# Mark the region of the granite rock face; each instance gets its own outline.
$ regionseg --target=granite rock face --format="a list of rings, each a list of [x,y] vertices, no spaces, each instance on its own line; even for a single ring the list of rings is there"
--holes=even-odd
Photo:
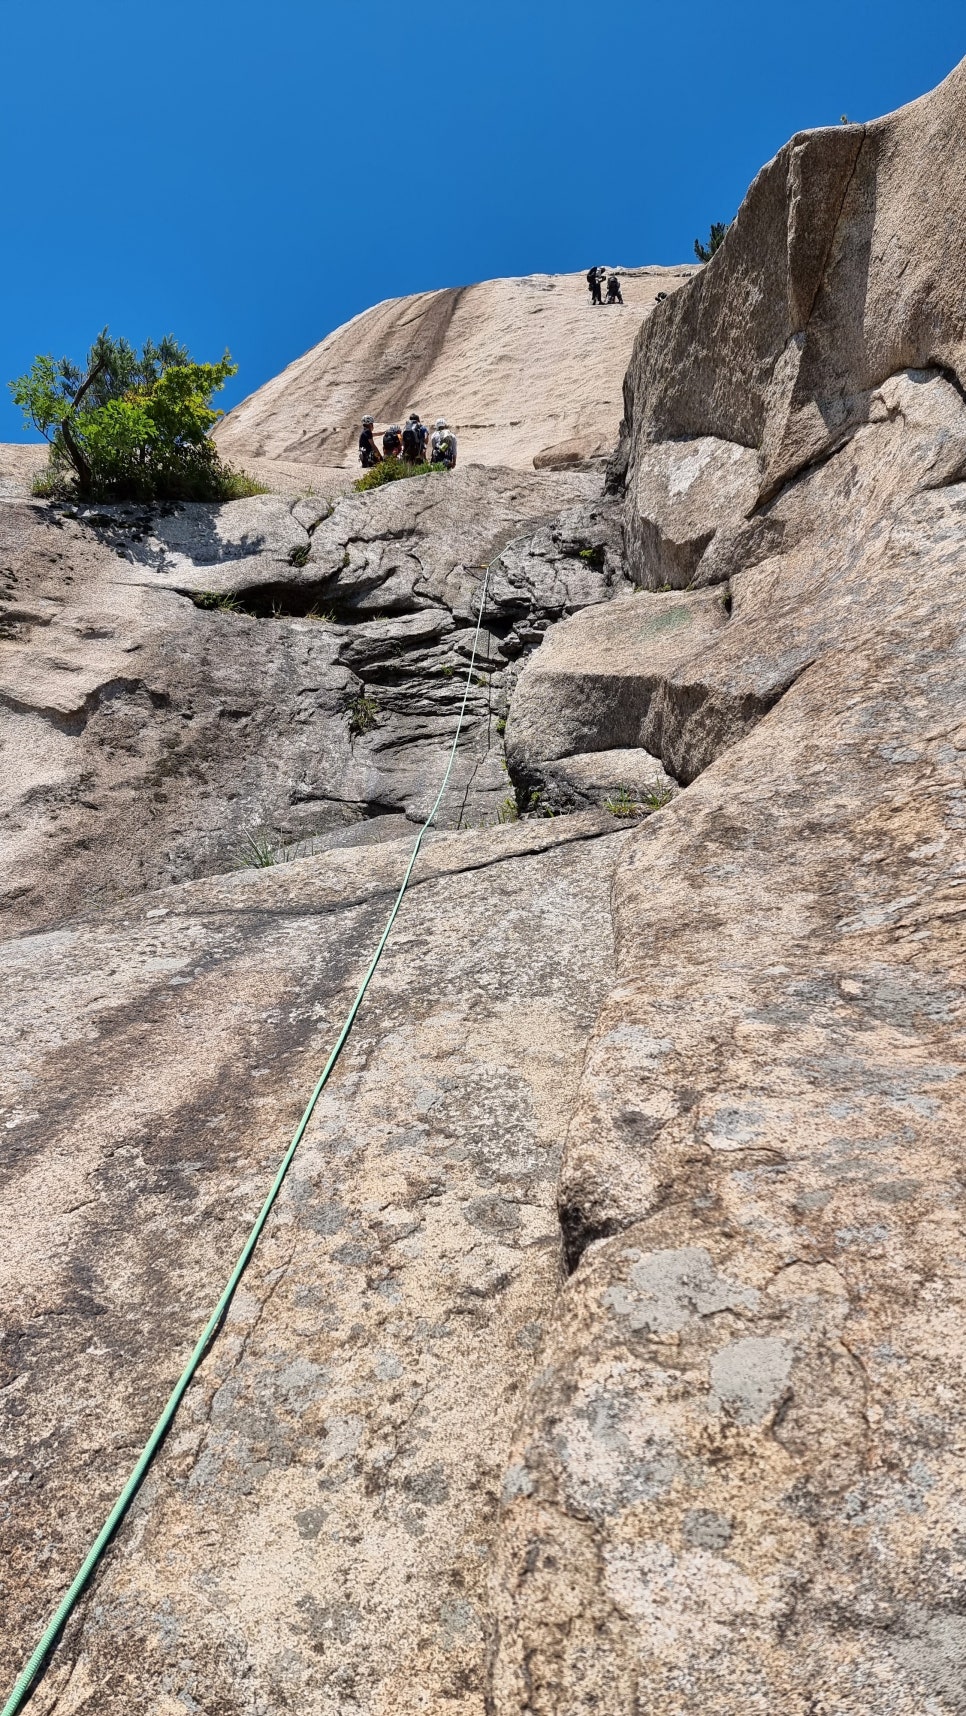
[[[698,272],[693,264],[675,268],[621,268],[625,304],[594,309],[583,274],[535,275],[491,281],[388,300],[356,316],[233,409],[215,431],[222,453],[273,483],[311,480],[315,468],[357,467],[357,441],[362,413],[374,413],[379,429],[417,409],[428,424],[442,414],[458,434],[461,461],[523,470],[572,468],[609,457],[621,418],[621,384],[638,329],[662,296],[667,297]]]
[[[705,546],[688,593],[638,596],[607,612],[725,600],[723,621],[689,658],[640,649],[638,713],[653,699],[656,669],[691,698],[757,699],[755,719],[709,751],[685,792],[633,836],[614,883],[619,979],[595,1026],[557,1193],[570,1271],[520,1420],[505,1483],[490,1707],[496,1711],[821,1716],[951,1716],[966,1709],[966,1632],[962,1621],[966,1411],[961,1130],[966,1095],[963,829],[966,785],[966,426],[960,289],[947,238],[965,223],[966,76],[962,67],[933,95],[873,127],[797,138],[758,178],[722,251],[641,338],[627,381],[625,526],[631,576],[653,584],[655,563],[640,524],[641,471],[675,470],[709,443],[732,443],[758,461],[759,490],[725,529],[723,483],[708,484]],[[630,675],[635,652],[578,615],[521,675],[507,735],[566,734],[589,706],[607,745],[605,671],[611,656]],[[687,729],[686,698],[658,751],[669,761]]]
[[[966,212],[966,66],[930,96],[882,122],[798,136],[759,176],[715,260],[655,311],[636,344],[608,497],[580,470],[457,472],[325,506],[291,499],[147,520],[72,520],[8,502],[6,707],[25,737],[9,757],[28,930],[4,942],[4,1365],[3,1673],[18,1669],[130,1464],[225,1275],[383,923],[408,848],[329,849],[270,871],[212,875],[199,842],[180,878],[144,868],[123,901],[98,899],[101,857],[50,860],[67,912],[43,895],[33,823],[82,730],[145,687],[128,752],[163,735],[183,683],[253,724],[219,752],[217,826],[230,793],[299,849],[346,832],[312,820],[320,806],[349,805],[358,829],[415,815],[442,760],[483,565],[491,567],[483,662],[445,831],[428,843],[377,980],[225,1328],[139,1500],[36,1697],[49,1716],[312,1713],[343,1716],[966,1716],[966,1183],[963,1176],[966,828],[966,375],[959,271]],[[83,794],[129,792],[108,836],[120,866],[152,850],[145,792],[88,764],[68,803],[81,853]],[[506,713],[506,761],[518,805],[547,808],[510,827],[466,828],[508,786],[490,743]],[[305,800],[292,798],[296,693],[306,706]],[[595,805],[650,790],[647,818],[618,820]],[[176,757],[177,794],[201,828],[204,797]]]
[[[606,598],[621,581],[619,527],[594,475],[504,472],[467,467],[448,476],[414,479],[328,504],[266,496],[219,507],[195,505],[162,515],[108,510],[77,516],[37,503],[11,501],[0,511],[0,685],[3,828],[2,896],[9,926],[34,926],[159,884],[228,868],[257,850],[290,852],[398,836],[428,813],[456,730],[484,572],[492,564],[491,589],[464,730],[441,825],[493,823],[509,794],[500,731],[516,670],[554,619]]]
[[[42,1711],[346,1710],[475,1712],[482,1708],[488,1573],[504,1461],[519,1400],[550,1312],[560,1270],[554,1182],[585,1040],[612,975],[609,888],[622,837],[609,816],[591,815],[439,837],[430,845],[349,1047],[323,1097],[231,1313],[96,1584],[64,1640],[34,1705]],[[278,868],[168,887],[60,930],[3,942],[4,1232],[0,1281],[4,1311],[0,1680],[11,1683],[99,1527],[223,1285],[369,958],[408,857],[408,844],[389,842],[372,851],[333,852]]]
[[[693,461],[709,438],[717,443],[714,462],[721,470],[714,498],[705,502],[705,529],[719,530],[729,510],[737,523],[757,498],[765,501],[806,464],[826,456],[863,422],[878,388],[899,371],[929,368],[961,378],[966,364],[962,266],[966,229],[962,189],[966,168],[966,141],[962,121],[966,67],[961,64],[936,91],[879,122],[800,133],[758,174],[720,251],[687,290],[668,297],[641,329],[625,382],[625,415],[614,474],[628,479],[627,530],[632,543],[661,533],[667,496],[651,494],[653,461]],[[738,449],[757,455],[757,497],[734,480],[737,466],[751,483],[755,469]],[[648,555],[638,547],[639,574],[646,578]]]

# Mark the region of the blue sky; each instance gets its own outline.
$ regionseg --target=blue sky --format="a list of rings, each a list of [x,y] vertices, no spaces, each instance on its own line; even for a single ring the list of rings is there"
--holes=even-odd
[[[596,260],[629,264],[693,260],[693,238],[733,214],[757,168],[799,128],[879,115],[933,87],[966,52],[966,8],[957,0],[811,0],[807,8],[770,0],[497,0],[413,6],[322,0],[140,0],[44,0],[43,6],[4,7],[4,74],[0,121],[4,165],[3,265],[0,269],[0,380],[21,373],[39,350],[81,357],[101,325],[136,341],[172,330],[201,359],[230,349],[242,368],[222,402],[238,400],[349,316],[383,297],[504,274],[583,269]],[[4,387],[0,401],[0,439],[29,439]]]

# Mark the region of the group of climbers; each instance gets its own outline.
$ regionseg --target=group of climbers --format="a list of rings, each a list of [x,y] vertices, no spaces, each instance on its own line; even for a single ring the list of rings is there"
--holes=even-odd
[[[381,451],[377,444],[373,416],[363,415],[359,444],[359,458],[363,467],[369,469],[385,461],[397,460],[410,465],[428,463],[450,469],[455,467],[457,455],[457,438],[443,418],[438,419],[431,437],[427,426],[422,423],[418,413],[412,411],[404,427],[393,423],[383,432]]]
[[[624,304],[618,275],[614,272],[608,273],[607,269],[601,266],[596,266],[588,270],[586,277],[593,305],[603,304],[602,289],[606,279],[607,296],[606,304]]]

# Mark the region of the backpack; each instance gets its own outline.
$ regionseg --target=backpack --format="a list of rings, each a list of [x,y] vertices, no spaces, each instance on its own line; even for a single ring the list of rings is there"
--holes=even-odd
[[[447,432],[442,434],[437,444],[437,450],[438,458],[442,461],[448,462],[454,456],[455,450],[455,445],[452,435]]]
[[[402,450],[404,459],[412,464],[418,462],[421,445],[419,436],[415,426],[407,425],[402,434]]]

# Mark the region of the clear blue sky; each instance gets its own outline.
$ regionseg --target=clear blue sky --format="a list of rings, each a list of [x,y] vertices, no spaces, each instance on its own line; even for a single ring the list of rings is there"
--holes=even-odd
[[[39,350],[81,357],[101,325],[136,341],[172,330],[201,359],[230,349],[242,368],[224,402],[242,397],[352,314],[384,297],[505,274],[584,269],[596,260],[629,264],[693,260],[693,238],[733,214],[755,170],[798,128],[876,116],[930,89],[966,54],[966,6],[953,0],[812,0],[805,8],[774,0],[452,0],[441,6],[322,0],[90,0],[14,6],[4,6],[2,136],[4,256],[0,274],[0,380],[21,373]],[[0,439],[29,439],[3,387]]]

